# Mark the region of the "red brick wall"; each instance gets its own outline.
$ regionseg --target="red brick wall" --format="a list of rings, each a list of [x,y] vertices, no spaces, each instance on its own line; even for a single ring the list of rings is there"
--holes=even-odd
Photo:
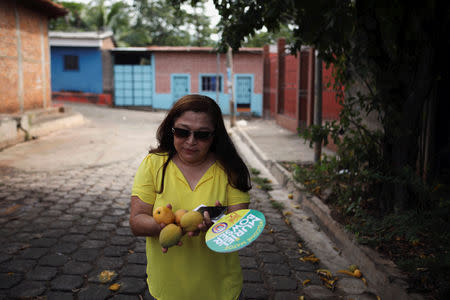
[[[271,117],[275,117],[277,112],[277,105],[278,83],[278,57],[276,53],[271,53],[269,54],[270,62],[270,99]]]
[[[302,50],[301,54],[293,55],[285,54],[285,51],[278,51],[278,53],[269,53],[267,46],[265,53],[265,70],[264,103],[264,107],[271,111],[264,114],[276,119],[278,124],[292,131],[297,131],[297,128],[311,125],[313,121],[314,89],[314,54],[311,49],[307,50]],[[325,64],[323,64],[322,73],[322,81],[323,85],[322,98],[322,120],[338,120],[341,109],[341,105],[336,101],[336,93],[333,89],[332,65],[327,69]],[[279,41],[278,48],[285,46]],[[326,85],[330,82],[330,86]]]
[[[322,72],[323,78],[322,83],[323,87],[322,98],[322,116],[323,120],[335,120],[339,119],[339,114],[342,108],[338,101],[336,97],[337,95],[336,90],[335,92],[333,88],[334,82],[332,75],[332,64],[327,70],[325,62],[323,63]]]
[[[199,81],[199,74],[210,73],[217,73],[217,53],[195,52],[155,52],[155,69],[156,93],[167,94],[171,92],[170,88],[171,74],[178,73],[190,74],[191,86],[191,93],[198,93]],[[238,53],[233,54],[233,73],[249,73],[254,74],[254,93],[262,93],[262,71],[263,67],[262,54]],[[226,54],[220,54],[220,72],[224,77],[226,81]]]
[[[285,68],[284,72],[285,74],[284,78],[283,93],[284,102],[283,109],[283,114],[287,116],[292,118],[296,118],[297,109],[298,103],[298,75],[299,57],[292,55],[285,55]]]
[[[0,1],[0,108],[0,112],[5,113],[17,113],[23,110],[35,109],[50,105],[51,97],[49,58],[49,51],[47,35],[47,17],[43,16],[12,1]],[[20,78],[22,78],[22,90],[19,85]],[[22,64],[20,69],[19,61],[20,57]],[[19,27],[20,29],[19,38],[17,32]],[[16,19],[16,10],[18,17],[18,23]],[[19,41],[20,36],[20,49],[18,49]],[[42,54],[42,47],[44,51]]]
[[[17,61],[17,47],[16,30],[14,10],[14,3],[11,1],[8,2],[4,1],[0,1],[0,112],[4,113],[17,111],[19,107],[17,89],[18,84]]]
[[[301,52],[300,75],[300,94],[299,121],[299,125],[302,126],[306,126],[307,114],[307,109],[308,81],[308,76],[309,60],[308,62],[309,52],[307,51],[303,51]]]

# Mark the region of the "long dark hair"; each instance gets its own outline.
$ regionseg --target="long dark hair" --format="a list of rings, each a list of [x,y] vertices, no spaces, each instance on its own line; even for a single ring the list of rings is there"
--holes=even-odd
[[[168,158],[162,168],[162,180],[160,189],[157,193],[162,193],[164,189],[164,184],[165,172],[168,164],[176,153],[173,137],[172,128],[176,120],[186,111],[201,112],[205,113],[210,116],[212,123],[216,129],[210,149],[215,155],[217,160],[224,169],[227,175],[230,185],[244,192],[251,190],[251,183],[249,171],[236,149],[227,132],[225,126],[220,108],[214,100],[206,96],[193,94],[182,97],[175,103],[158,128],[157,133],[158,147],[150,149],[149,153],[164,155],[168,154]]]

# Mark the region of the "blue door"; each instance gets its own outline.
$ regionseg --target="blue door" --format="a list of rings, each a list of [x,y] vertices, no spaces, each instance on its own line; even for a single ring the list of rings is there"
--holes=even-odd
[[[114,81],[115,101],[115,105],[120,106],[152,106],[153,103],[152,98],[153,93],[152,68],[150,65],[114,65]]]
[[[236,105],[238,109],[249,109],[250,107],[252,91],[252,77],[249,75],[236,75],[236,80],[235,97]]]
[[[189,86],[190,88],[189,75],[187,74],[173,74],[171,77],[171,89],[173,100],[173,102],[176,102],[177,100],[185,95],[189,94]]]

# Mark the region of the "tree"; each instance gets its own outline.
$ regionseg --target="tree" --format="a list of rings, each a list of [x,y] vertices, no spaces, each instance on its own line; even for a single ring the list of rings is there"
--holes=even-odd
[[[264,28],[253,35],[245,38],[243,42],[243,46],[248,47],[262,47],[265,45],[275,44],[279,38],[283,38],[286,40],[286,44],[289,45],[293,43],[293,32],[288,26],[284,24],[280,24],[280,29],[275,32],[271,32]]]
[[[229,44],[236,50],[246,38],[253,35],[264,26],[271,32],[279,30],[282,24],[291,26],[294,30],[292,50],[298,50],[301,45],[311,45],[317,49],[325,62],[335,64],[337,80],[346,87],[344,106],[339,127],[328,126],[328,132],[337,138],[336,129],[346,129],[346,138],[339,145],[349,151],[352,139],[365,143],[352,150],[363,151],[364,155],[353,152],[359,160],[358,168],[369,172],[369,190],[378,201],[379,207],[386,211],[431,205],[428,191],[449,167],[444,155],[449,146],[448,136],[448,121],[438,117],[436,113],[444,108],[448,93],[445,87],[450,81],[448,69],[449,63],[448,49],[450,33],[450,5],[447,1],[405,2],[400,0],[380,1],[371,0],[321,1],[256,1],[252,0],[230,1],[214,0],[215,4],[222,18],[219,24],[222,35],[222,48]],[[382,126],[382,131],[369,130],[362,121],[363,116],[375,112]],[[361,86],[355,94],[350,94],[355,85]],[[444,124],[440,130],[436,124]],[[444,138],[440,132],[447,134]]]
[[[87,5],[82,3],[66,2],[59,2],[70,11],[64,19],[60,18],[50,22],[49,29],[64,31],[103,31],[112,30],[116,41],[119,46],[141,46],[156,45],[185,46],[189,45],[202,46],[211,46],[216,43],[210,37],[216,31],[210,27],[209,17],[204,14],[204,1],[196,2],[193,13],[189,13],[178,5],[174,6],[167,0],[134,0],[132,6],[125,1],[117,1],[93,0]]]
[[[110,1],[98,0],[94,0],[90,2],[90,13],[86,16],[86,20],[90,27],[98,31],[104,31],[111,30],[115,35],[117,39],[120,35],[129,30],[130,22],[130,15],[131,13],[130,6],[124,2],[121,1],[110,3]]]
[[[168,45],[172,46],[185,45],[193,45],[191,44],[202,45],[211,44],[210,33],[207,29],[209,28],[209,20],[207,16],[201,15],[190,14],[183,9],[178,5],[172,5],[169,1],[161,0],[157,1],[135,0],[133,5],[136,11],[136,22],[132,29],[142,33],[146,32],[148,40],[143,39],[146,44],[133,45],[136,46],[146,46],[150,44],[157,45]],[[197,29],[192,39],[189,30],[190,25]],[[200,3],[198,7],[202,7]]]
[[[111,30],[114,34],[115,40],[120,45],[124,45],[123,40],[125,36],[129,34],[131,9],[129,5],[124,2],[116,2],[112,3],[101,0],[93,0],[87,5],[82,3],[70,2],[60,2],[69,12],[64,18],[60,18],[50,21],[49,26],[49,30],[60,31],[104,31]]]
[[[193,11],[188,18],[192,28],[190,30],[192,33],[191,40],[190,44],[194,46],[212,46],[214,43],[211,38],[211,35],[218,32],[210,27],[210,19],[206,16],[205,11],[205,1],[203,0],[192,4]]]
[[[82,3],[68,2],[58,2],[62,5],[68,10],[68,14],[62,18],[51,19],[49,22],[49,29],[55,31],[84,31],[89,29],[89,25],[86,23],[85,19],[86,5]]]

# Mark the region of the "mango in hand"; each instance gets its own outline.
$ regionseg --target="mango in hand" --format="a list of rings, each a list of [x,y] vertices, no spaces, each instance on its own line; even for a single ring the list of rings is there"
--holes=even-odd
[[[198,230],[198,225],[202,223],[203,221],[203,216],[200,212],[196,211],[190,211],[186,213],[181,217],[180,224],[184,231],[194,231]]]
[[[171,247],[178,244],[182,236],[182,228],[174,224],[169,224],[164,227],[160,232],[159,237],[159,241],[162,247],[167,248]]]
[[[175,222],[175,216],[173,212],[172,213],[172,209],[166,206],[163,206],[156,208],[153,213],[153,217],[158,224],[159,224],[163,223],[167,225]]]

